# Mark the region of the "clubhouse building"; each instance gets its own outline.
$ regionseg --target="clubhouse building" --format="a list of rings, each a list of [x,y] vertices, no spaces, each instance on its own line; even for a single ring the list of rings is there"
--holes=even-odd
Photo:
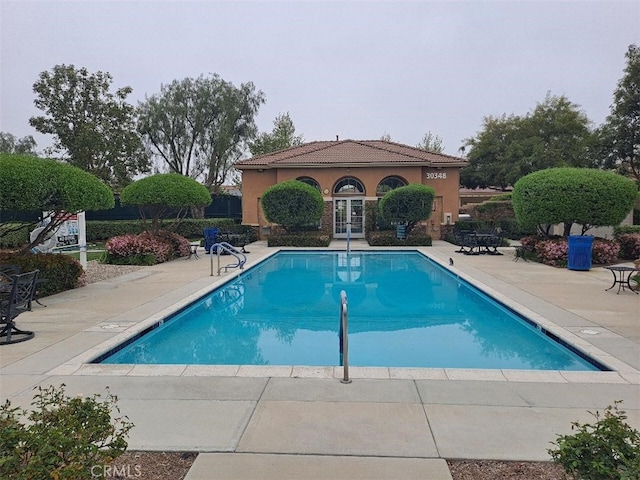
[[[316,188],[321,192],[325,202],[325,209],[320,228],[330,230],[335,238],[346,238],[347,226],[351,225],[351,238],[365,238],[365,205],[369,202],[377,202],[387,191],[409,184],[424,184],[434,188],[436,195],[432,214],[426,225],[428,234],[435,238],[440,238],[443,225],[454,223],[458,219],[459,204],[459,170],[468,164],[466,159],[432,152],[388,141],[335,140],[331,141],[317,141],[240,161],[234,166],[242,172],[242,224],[258,226],[262,238],[270,232],[271,225],[265,219],[261,208],[260,199],[265,189],[275,184],[294,179],[304,182]]]

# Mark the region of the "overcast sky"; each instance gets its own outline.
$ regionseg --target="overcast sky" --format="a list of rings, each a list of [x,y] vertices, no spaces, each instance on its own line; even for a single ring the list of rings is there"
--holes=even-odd
[[[38,134],[28,123],[29,117],[42,113],[34,107],[32,86],[40,73],[62,63],[108,72],[114,77],[113,89],[128,85],[134,89],[128,100],[134,105],[173,80],[216,73],[237,86],[250,81],[267,96],[256,120],[260,131],[271,131],[276,116],[287,111],[305,141],[344,139],[378,139],[387,132],[394,141],[415,146],[427,130],[442,138],[446,153],[456,155],[464,140],[481,131],[483,116],[530,113],[548,94],[563,95],[580,106],[595,126],[602,124],[609,112],[614,88],[623,74],[626,48],[633,43],[640,45],[640,0],[626,1],[396,1],[231,1],[0,1],[0,130],[21,137],[33,134],[40,150],[50,144],[50,137]]]

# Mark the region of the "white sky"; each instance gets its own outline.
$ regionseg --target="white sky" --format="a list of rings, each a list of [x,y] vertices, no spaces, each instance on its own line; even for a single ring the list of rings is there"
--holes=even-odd
[[[596,127],[604,121],[610,110],[612,95],[625,67],[625,53],[632,42],[640,46],[640,0],[572,1],[383,1],[234,1],[0,1],[0,130],[21,137],[33,134],[40,150],[50,144],[50,137],[38,134],[28,123],[29,117],[42,113],[34,107],[32,86],[40,73],[62,63],[109,72],[114,78],[113,89],[128,85],[134,89],[128,100],[134,105],[173,80],[215,73],[238,86],[249,81],[265,93],[267,102],[260,109],[257,121],[260,131],[271,131],[276,116],[287,111],[305,141],[343,139],[377,139],[388,132],[394,141],[414,146],[428,130],[442,138],[446,153],[456,155],[464,140],[480,132],[483,116],[507,114],[524,115],[545,99],[545,94],[562,95],[580,106]]]

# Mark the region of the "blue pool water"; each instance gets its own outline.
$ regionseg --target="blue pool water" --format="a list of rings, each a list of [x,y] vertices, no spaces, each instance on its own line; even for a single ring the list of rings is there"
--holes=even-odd
[[[338,334],[340,291],[347,292],[349,317],[349,361],[352,366],[419,367],[563,370],[599,370],[594,364],[551,338],[534,325],[419,253],[410,252],[291,252],[281,252],[241,274],[236,279],[207,295],[122,348],[101,359],[101,363],[249,365],[340,365]]]

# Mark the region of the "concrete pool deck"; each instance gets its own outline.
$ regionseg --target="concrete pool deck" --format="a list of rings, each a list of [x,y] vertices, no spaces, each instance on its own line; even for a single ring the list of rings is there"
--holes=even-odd
[[[549,460],[547,450],[559,434],[571,433],[571,421],[592,422],[590,413],[622,400],[630,425],[640,429],[640,294],[608,290],[613,279],[610,271],[597,266],[588,271],[571,271],[513,259],[513,248],[502,248],[503,256],[466,256],[455,252],[456,246],[439,241],[421,250],[443,265],[454,259],[452,271],[486,290],[616,370],[609,372],[581,372],[445,369],[350,368],[351,384],[341,384],[341,367],[302,367],[99,365],[86,363],[131,333],[151,323],[233,275],[235,271],[211,277],[209,255],[172,261],[42,299],[47,307],[34,306],[34,311],[19,316],[18,326],[37,332],[34,340],[0,347],[0,397],[27,408],[32,400],[34,386],[65,384],[68,395],[104,393],[106,385],[118,396],[120,409],[135,425],[129,440],[129,450],[165,450],[209,452],[199,455],[186,479],[307,478],[402,478],[451,479],[445,458],[524,460]],[[248,245],[248,267],[273,252],[263,241]],[[364,242],[352,242],[352,249],[370,249]],[[344,248],[345,242],[335,241],[331,247]]]

